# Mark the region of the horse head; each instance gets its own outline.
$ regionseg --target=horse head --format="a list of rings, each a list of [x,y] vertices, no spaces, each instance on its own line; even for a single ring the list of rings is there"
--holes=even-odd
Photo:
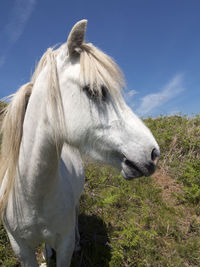
[[[107,55],[90,43],[84,43],[87,21],[83,20],[75,24],[70,33],[67,42],[59,48],[56,59],[59,83],[62,101],[63,105],[64,121],[66,129],[64,136],[65,142],[78,148],[80,151],[96,160],[112,165],[122,170],[123,177],[126,179],[131,179],[145,175],[146,176],[150,175],[154,172],[156,163],[160,154],[159,147],[151,132],[126,104],[123,98],[122,90],[124,84],[123,74],[115,62]]]

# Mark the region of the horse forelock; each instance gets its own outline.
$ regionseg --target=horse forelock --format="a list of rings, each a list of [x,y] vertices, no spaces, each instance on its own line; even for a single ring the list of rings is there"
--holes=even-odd
[[[107,88],[108,92],[114,97],[118,97],[120,95],[119,93],[124,86],[125,88],[125,83],[123,73],[113,59],[104,53],[96,47],[90,43],[84,43],[81,45],[80,62],[80,83],[82,87],[89,86],[91,93],[95,94],[101,98],[102,94],[102,86]]]

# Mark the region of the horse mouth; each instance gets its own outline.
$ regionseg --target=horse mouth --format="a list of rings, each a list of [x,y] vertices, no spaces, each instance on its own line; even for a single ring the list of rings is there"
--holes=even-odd
[[[153,162],[149,162],[142,165],[140,165],[134,162],[129,160],[126,158],[124,158],[122,162],[122,172],[121,170],[122,175],[126,180],[130,180],[144,176],[149,176],[154,173],[155,169],[155,165]]]

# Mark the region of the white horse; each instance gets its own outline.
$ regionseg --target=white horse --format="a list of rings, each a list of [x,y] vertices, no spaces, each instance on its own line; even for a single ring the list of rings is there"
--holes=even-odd
[[[122,73],[112,59],[91,44],[84,42],[87,20],[82,20],[73,27],[66,42],[56,50],[48,49],[41,59],[32,77],[31,82],[21,87],[7,107],[2,127],[2,139],[0,177],[0,213],[13,249],[23,266],[32,267],[38,266],[34,251],[35,247],[43,241],[56,251],[56,266],[69,267],[75,244],[75,231],[78,238],[77,219],[77,207],[84,183],[84,169],[80,152],[88,155],[94,159],[114,166],[122,170],[123,177],[128,180],[145,175],[151,175],[154,171],[156,162],[160,152],[158,145],[150,131],[125,103],[120,89],[124,86]]]

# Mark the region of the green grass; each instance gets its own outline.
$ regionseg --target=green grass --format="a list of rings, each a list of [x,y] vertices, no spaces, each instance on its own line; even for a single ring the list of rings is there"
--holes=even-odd
[[[193,228],[190,223],[187,228],[183,227],[184,219],[184,214],[182,210],[162,201],[162,190],[157,187],[152,178],[143,178],[130,182],[124,181],[120,175],[116,174],[112,175],[113,171],[105,168],[101,168],[94,166],[89,166],[87,170],[87,181],[84,194],[81,201],[81,213],[90,216],[96,216],[96,218],[101,218],[103,226],[106,231],[102,236],[102,240],[107,240],[104,245],[109,251],[106,262],[105,255],[96,255],[95,251],[101,250],[102,244],[98,240],[88,239],[94,246],[87,246],[87,241],[84,247],[84,251],[83,258],[87,266],[115,266],[194,266],[200,264],[200,231],[199,233],[200,225],[197,220],[193,217]],[[100,235],[98,232],[100,228],[92,227],[87,230]],[[90,254],[90,262],[87,262],[88,254]],[[84,235],[87,235],[87,231],[85,231]]]
[[[79,218],[82,250],[73,256],[72,267],[80,266],[95,267],[108,266],[112,267],[157,266],[200,266],[200,150],[200,115],[190,119],[184,116],[173,116],[171,117],[162,117],[155,119],[149,118],[144,121],[152,131],[161,147],[162,154],[156,178],[142,178],[131,181],[125,181],[118,172],[110,167],[104,167],[92,164],[86,164],[86,182],[81,201]],[[17,266],[18,262],[13,255],[4,228],[0,227],[0,266]],[[170,191],[170,183],[163,185],[159,182],[166,177],[176,186]],[[164,197],[168,191],[168,198]]]
[[[17,266],[18,261],[14,256],[14,255],[10,246],[9,240],[5,231],[2,225],[0,227],[0,266],[6,266],[13,267]]]

